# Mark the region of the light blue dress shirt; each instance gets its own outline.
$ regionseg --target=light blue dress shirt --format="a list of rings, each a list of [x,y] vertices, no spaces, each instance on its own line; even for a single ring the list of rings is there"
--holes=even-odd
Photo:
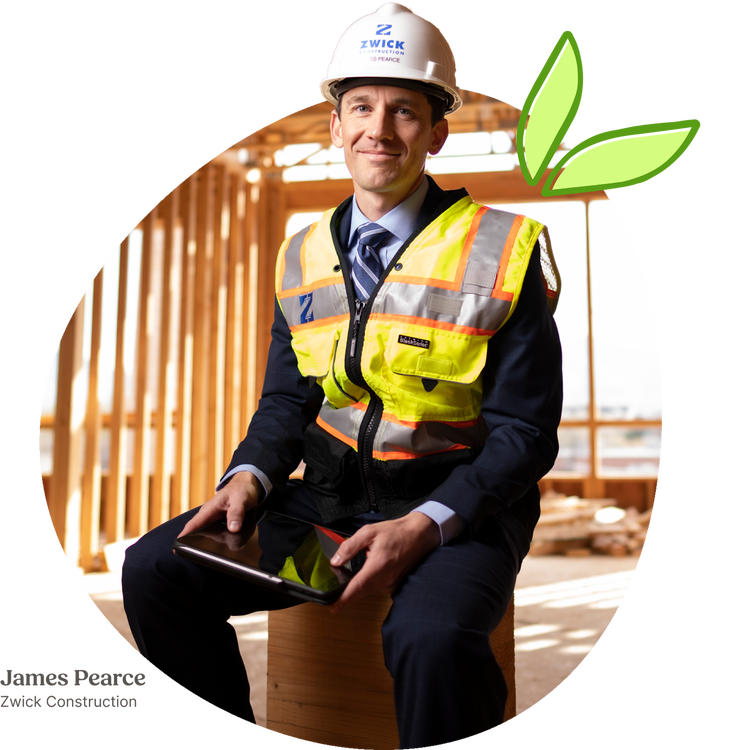
[[[390,232],[392,236],[381,244],[377,251],[384,269],[413,232],[428,189],[428,180],[424,177],[419,186],[410,196],[381,218],[376,223]],[[466,524],[462,518],[442,504],[434,501],[427,501],[411,512],[420,512],[432,519],[439,526],[441,537],[441,544],[446,544],[463,530]],[[352,204],[352,211],[348,250],[345,254],[350,274],[356,251],[355,233],[358,227],[371,221],[359,210],[355,197]],[[256,467],[251,465],[239,465],[223,476],[216,490],[225,484],[232,475],[241,471],[249,471],[257,477],[269,495],[272,490],[272,485],[266,475]]]

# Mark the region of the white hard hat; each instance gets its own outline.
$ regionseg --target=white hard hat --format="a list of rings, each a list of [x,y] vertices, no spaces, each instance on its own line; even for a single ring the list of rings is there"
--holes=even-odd
[[[395,3],[386,3],[375,12],[356,21],[344,32],[334,52],[326,77],[321,83],[321,92],[326,100],[336,105],[341,94],[356,85],[379,84],[399,85],[397,78],[403,87],[415,89],[434,96],[443,96],[446,101],[446,114],[456,111],[462,103],[455,79],[455,62],[449,45],[435,26],[403,6]]]

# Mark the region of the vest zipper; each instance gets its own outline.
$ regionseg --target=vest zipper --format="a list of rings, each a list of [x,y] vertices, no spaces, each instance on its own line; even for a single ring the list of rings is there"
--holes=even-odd
[[[358,334],[361,321],[364,304],[359,298],[355,298],[355,314],[352,326],[352,332],[349,356],[351,365],[353,370],[356,363],[355,358]]]
[[[359,451],[363,485],[368,495],[370,510],[374,512],[379,512],[379,505],[375,489],[372,451],[376,429],[382,415],[382,403],[366,382],[361,371],[361,364],[357,356],[357,351],[359,344],[361,324],[366,303],[355,297],[355,307],[351,330],[351,340],[347,365],[348,373],[351,381],[366,389],[370,395],[370,401],[361,426],[358,440],[360,447]]]
[[[335,365],[339,342],[340,340],[337,336],[335,343],[332,363],[331,368],[331,372],[333,380],[339,391],[345,396],[353,402],[356,403],[357,399],[346,392],[341,385],[338,380],[336,376]]]
[[[345,368],[351,382],[365,389],[370,395],[370,402],[359,431],[358,442],[359,464],[361,468],[361,479],[368,495],[371,511],[380,512],[374,481],[374,460],[372,453],[378,426],[382,418],[383,403],[366,382],[362,374],[360,360],[357,355],[359,349],[361,358],[360,336],[362,324],[366,324],[365,308],[369,312],[369,305],[377,295],[385,278],[410,245],[413,239],[417,237],[432,220],[443,213],[447,207],[441,204],[435,208],[431,216],[415,228],[411,236],[404,242],[383,272],[367,303],[363,302],[356,297],[350,275],[346,276],[344,283],[349,299],[354,299],[354,305],[349,356],[345,361]],[[341,264],[345,269],[344,255],[337,232],[333,230],[332,240]],[[468,195],[465,190],[461,195],[452,199],[450,205]]]

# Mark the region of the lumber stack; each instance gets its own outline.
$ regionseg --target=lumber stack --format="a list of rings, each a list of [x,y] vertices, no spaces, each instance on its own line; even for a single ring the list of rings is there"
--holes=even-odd
[[[570,556],[582,556],[594,554],[603,554],[615,556],[639,555],[645,539],[651,514],[650,509],[643,513],[632,507],[627,509],[618,508],[615,500],[606,498],[598,499],[586,499],[549,492],[541,498],[541,515],[535,530],[529,555],[564,554]]]

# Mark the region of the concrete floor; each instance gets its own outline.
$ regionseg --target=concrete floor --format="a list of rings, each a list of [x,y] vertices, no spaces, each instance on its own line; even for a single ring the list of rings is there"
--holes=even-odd
[[[537,556],[527,558],[518,579],[515,595],[516,681],[518,714],[539,701],[564,680],[586,656],[609,623],[625,593],[637,563],[638,557],[620,557],[593,556],[581,558],[557,556]],[[253,699],[253,706],[258,724],[265,726],[266,719],[267,613],[232,618],[248,672]],[[118,573],[91,573],[83,577],[87,591],[109,622],[134,646],[123,610]]]

